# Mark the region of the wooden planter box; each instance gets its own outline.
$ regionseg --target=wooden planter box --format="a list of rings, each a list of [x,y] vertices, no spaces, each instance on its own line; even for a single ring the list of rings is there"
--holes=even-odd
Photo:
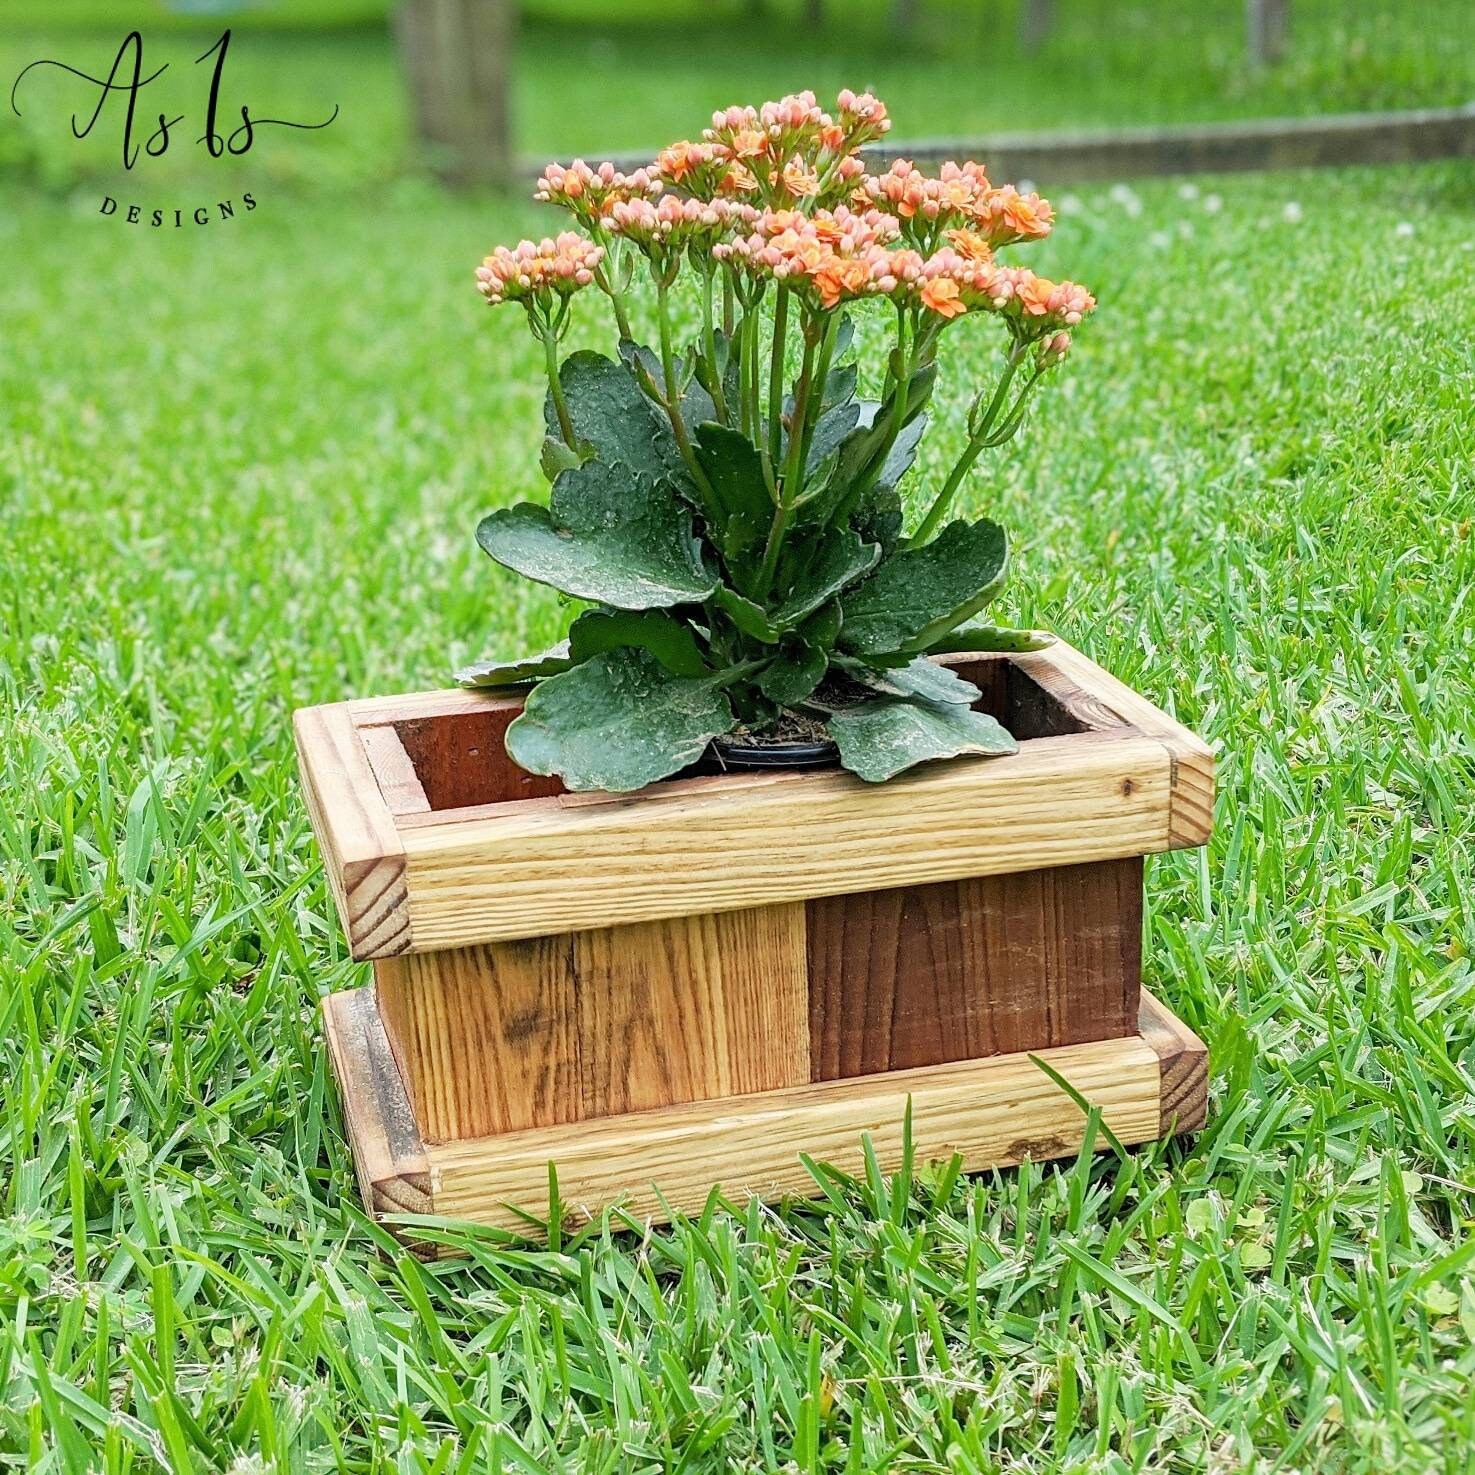
[[[330,996],[324,1014],[364,1200],[373,1215],[432,1214],[522,1229],[547,1209],[550,1160],[567,1209],[592,1214],[617,1201],[642,1218],[701,1208],[716,1183],[730,1196],[817,1192],[800,1153],[858,1171],[867,1133],[884,1168],[898,1163],[908,1098],[919,1159],[962,1157],[972,1170],[1078,1151],[1086,1118],[1034,1056],[1097,1106],[1119,1139],[1133,1144],[1201,1125],[1207,1088],[1205,1047],[1140,985],[1143,855],[1205,842],[1211,826],[1212,757],[1200,739],[1061,642],[1039,653],[944,658],[983,690],[980,702],[1021,740],[1016,757],[929,764],[878,787],[839,771],[723,774],[663,781],[635,795],[573,794],[510,763],[501,738],[521,699],[455,690],[299,710],[294,723],[306,798],[353,957],[373,960],[374,986]]]

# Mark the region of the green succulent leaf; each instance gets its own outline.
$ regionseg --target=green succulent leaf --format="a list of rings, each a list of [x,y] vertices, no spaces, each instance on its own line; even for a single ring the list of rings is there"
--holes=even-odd
[[[811,474],[839,449],[842,443],[856,427],[861,413],[859,403],[853,399],[835,405],[822,413],[816,425],[806,458],[806,473]]]
[[[1055,642],[1056,637],[1048,632],[999,626],[978,622],[970,622],[953,629],[929,646],[929,653],[990,652],[1007,652],[1018,653],[1044,649]]]
[[[928,424],[926,413],[919,414],[905,424],[874,474],[869,470],[889,434],[889,422],[875,423],[883,403],[875,400],[859,401],[859,421],[837,448],[829,474],[821,478],[822,489],[804,511],[803,521],[826,524],[836,521],[837,510],[848,501],[857,481],[866,481],[866,489],[850,512],[850,521],[870,541],[882,542],[888,549],[898,539],[901,527],[900,500],[895,488],[915,460],[917,449]]]
[[[763,695],[780,707],[792,707],[806,700],[824,678],[828,669],[828,653],[795,635],[786,635],[783,640],[778,654],[759,676],[756,683]]]
[[[1017,743],[994,718],[961,705],[881,697],[832,714],[827,725],[839,748],[842,764],[867,782],[882,782],[921,762],[970,754],[1001,756],[1018,752]]]
[[[628,647],[648,650],[669,671],[678,676],[696,677],[710,674],[690,626],[662,610],[593,609],[581,614],[571,627],[568,645],[573,663],[582,662],[606,651]]]
[[[825,409],[842,404],[854,398],[855,390],[858,377],[858,365],[852,362],[844,365],[837,364],[832,367],[826,379],[822,403]],[[836,355],[842,351],[837,346]]]
[[[784,629],[793,628],[812,613],[872,570],[882,554],[878,545],[864,542],[852,529],[828,529],[819,539],[807,569],[791,583],[785,598],[773,614],[774,623]]]
[[[736,405],[739,394],[739,361],[731,355],[729,342],[718,330],[714,335],[716,363],[708,363],[705,352],[705,344],[699,340],[689,349],[694,372],[682,398],[682,412],[687,426],[719,421],[713,392],[714,374],[719,375],[724,397],[729,405]]]
[[[882,561],[870,577],[843,597],[844,621],[840,641],[845,649],[862,654],[890,652],[921,653],[985,606],[1003,584],[1008,562],[1007,538],[1003,528],[987,519],[971,524],[958,520],[947,524],[931,542],[915,548],[901,548]]]
[[[505,747],[514,761],[528,772],[560,776],[570,790],[628,792],[678,772],[701,756],[710,740],[734,726],[733,711],[717,677],[694,679],[671,675],[649,650],[626,648],[604,652],[538,685],[529,696],[523,712],[508,728]]]
[[[716,590],[711,602],[744,634],[765,643],[777,643],[783,632],[761,606],[723,585]]]
[[[470,688],[484,688],[508,686],[548,677],[568,669],[573,663],[568,640],[539,653],[505,661],[489,658],[457,671],[455,679],[462,686]]]
[[[684,477],[684,469],[667,418],[648,401],[627,365],[583,349],[568,356],[559,368],[559,378],[577,439],[592,446],[602,462],[617,462],[650,480]],[[550,397],[544,407],[549,436],[559,436],[558,422]]]
[[[832,599],[823,605],[798,627],[798,633],[811,644],[828,651],[834,648],[842,625],[842,613],[839,599]]]
[[[586,458],[578,451],[567,446],[560,438],[549,436],[544,440],[540,456],[540,466],[546,478],[551,484],[562,471],[578,468]]]
[[[694,450],[712,488],[724,525],[708,530],[729,566],[740,565],[747,555],[759,550],[766,537],[774,515],[774,507],[763,473],[762,463],[757,448],[740,432],[711,421],[697,426]]]
[[[903,655],[900,659],[904,663],[877,668],[850,658],[840,658],[836,664],[849,676],[882,695],[907,699],[913,698],[952,705],[969,706],[982,696],[981,690],[949,668],[922,656],[907,661]]]
[[[488,515],[477,528],[477,542],[492,558],[524,575],[575,596],[624,609],[647,609],[705,600],[716,586],[716,577],[703,568],[689,513],[678,501],[669,483],[638,476],[621,464],[595,460],[559,474],[547,509],[526,502]]]

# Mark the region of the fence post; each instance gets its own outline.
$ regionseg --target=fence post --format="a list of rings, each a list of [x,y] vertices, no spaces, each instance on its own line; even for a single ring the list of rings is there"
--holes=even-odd
[[[1248,57],[1252,66],[1260,67],[1277,64],[1284,55],[1287,30],[1288,0],[1246,0],[1247,40]]]
[[[1054,0],[1024,0],[1020,16],[1020,48],[1026,54],[1034,54],[1044,45],[1053,27],[1055,16]]]
[[[503,186],[512,181],[514,165],[509,87],[510,64],[515,32],[515,0],[402,0],[395,12],[395,32],[405,69],[416,134],[430,150],[436,170],[455,183]]]

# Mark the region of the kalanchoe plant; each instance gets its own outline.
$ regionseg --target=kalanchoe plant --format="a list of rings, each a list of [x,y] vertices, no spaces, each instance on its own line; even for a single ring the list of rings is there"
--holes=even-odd
[[[476,275],[488,303],[519,302],[545,352],[549,386],[542,465],[553,486],[547,506],[525,503],[486,516],[476,537],[497,562],[588,603],[559,647],[523,660],[484,663],[459,674],[466,686],[537,682],[506,738],[509,755],[527,771],[560,775],[570,789],[632,790],[687,767],[726,734],[829,733],[849,770],[876,781],[930,758],[1014,752],[1013,738],[973,705],[979,690],[927,656],[936,652],[1034,648],[1042,638],[978,621],[1006,576],[1007,536],[994,521],[950,519],[956,493],[979,456],[1017,433],[1036,384],[1067,355],[1071,330],[1095,304],[1084,288],[1001,263],[995,252],[1048,234],[1052,210],[1039,196],[991,185],[978,164],[946,164],[931,178],[903,161],[872,177],[858,155],[890,128],[883,103],[844,91],[832,116],[808,93],[717,113],[699,141],[675,143],[641,170],[549,165],[536,197],[564,207],[582,229],[492,252]],[[981,316],[1003,326],[1002,369],[969,407],[965,449],[940,487],[921,498],[910,533],[900,490],[926,427],[940,341],[948,325]],[[609,299],[619,336],[618,357],[558,352],[575,294],[592,285]],[[863,308],[889,315],[893,337],[876,398],[859,396],[851,313]],[[640,275],[654,296],[655,343],[640,342],[633,323]],[[678,294],[694,302],[701,328],[693,343],[677,343]]]

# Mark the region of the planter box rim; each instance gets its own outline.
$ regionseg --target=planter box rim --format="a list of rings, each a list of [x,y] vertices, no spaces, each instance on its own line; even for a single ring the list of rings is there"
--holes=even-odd
[[[333,893],[355,958],[372,958],[885,888],[1125,857],[1204,843],[1210,830],[1213,789],[1213,755],[1197,736],[1061,640],[1039,652],[941,657],[947,664],[1011,667],[1047,696],[1068,731],[1025,739],[1014,757],[933,762],[876,786],[839,771],[733,773],[667,781],[633,794],[561,794],[433,809],[399,733],[472,713],[515,713],[519,698],[459,689],[303,708],[293,716],[304,788]]]

